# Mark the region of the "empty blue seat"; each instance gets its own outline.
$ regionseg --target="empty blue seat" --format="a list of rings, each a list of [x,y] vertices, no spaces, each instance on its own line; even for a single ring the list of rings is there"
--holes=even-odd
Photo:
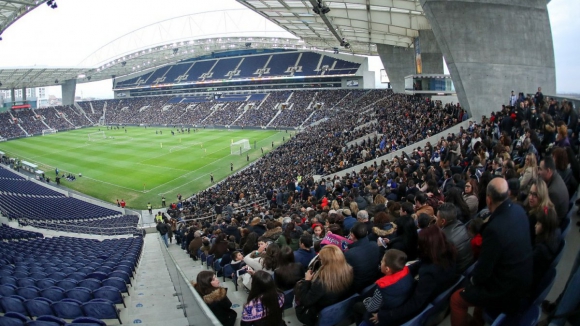
[[[86,278],[90,278],[97,279],[101,281],[102,281],[108,277],[107,274],[106,274],[102,272],[94,272],[87,275]]]
[[[77,287],[67,291],[65,294],[67,298],[69,298],[77,300],[82,303],[88,302],[89,301],[93,299],[92,292],[91,290],[86,288],[81,287]]]
[[[283,308],[284,310],[289,309],[293,307],[294,296],[294,292],[292,288],[291,290],[284,291],[284,304]]]
[[[215,257],[215,255],[208,255],[206,259],[206,269],[209,269],[211,266],[213,269],[213,264]]]
[[[98,319],[90,317],[81,317],[74,319],[72,323],[74,325],[82,324],[84,326],[106,326],[106,323]]]
[[[56,286],[61,288],[65,290],[69,290],[74,288],[77,287],[77,281],[73,279],[63,279],[65,280],[61,280],[56,283]]]
[[[16,280],[19,287],[28,287],[32,286],[32,287],[36,286],[36,280],[35,280],[31,278],[24,278]]]
[[[93,291],[99,289],[101,286],[101,281],[96,279],[87,279],[80,281],[77,285],[81,287],[87,288]]]
[[[53,312],[51,306],[53,302],[51,300],[41,297],[25,301],[24,305],[25,305],[27,312],[30,317],[37,317],[45,315],[53,315]]]
[[[64,279],[67,278],[67,274],[60,272],[54,272],[50,274],[49,275],[48,277],[54,280],[59,281]]]
[[[6,297],[0,297],[0,306],[2,307],[2,311],[6,313],[7,312],[16,312],[22,314],[26,314],[27,312],[24,303],[26,299],[20,296],[14,295]]]
[[[17,286],[17,280],[15,277],[11,276],[2,276],[0,279],[0,284],[4,285],[7,284],[11,284]]]
[[[36,321],[49,322],[53,323],[60,326],[64,326],[66,323],[67,322],[62,319],[52,315],[44,315],[46,316],[41,316],[36,319]]]
[[[350,297],[342,301],[324,308],[320,311],[318,319],[318,326],[333,326],[339,323],[352,315],[352,308],[356,301],[359,296],[358,294],[355,294]]]
[[[56,316],[61,318],[68,319],[72,319],[83,316],[83,312],[81,307],[81,303],[73,299],[67,299],[62,300],[58,302],[54,302],[51,306]]]
[[[21,278],[25,278],[29,277],[29,273],[24,271],[14,271],[12,275],[14,277],[18,279]]]
[[[86,316],[95,318],[100,319],[118,319],[120,324],[122,324],[119,314],[119,310],[115,307],[114,303],[107,300],[100,299],[96,299],[92,301],[84,304],[83,304],[82,308]]]
[[[79,271],[77,271],[70,274],[69,274],[67,278],[76,280],[77,281],[81,281],[87,278],[87,274],[83,272]]]
[[[105,286],[111,286],[117,288],[120,292],[129,294],[128,293],[128,289],[126,284],[124,280],[116,277],[112,277],[102,281],[102,285]]]
[[[56,282],[55,280],[49,279],[38,279],[36,282],[36,287],[40,288],[41,290],[44,289],[51,288],[49,287],[55,286]]]
[[[3,316],[9,318],[16,319],[23,323],[23,324],[31,320],[21,313],[15,312],[8,312]],[[0,324],[1,326],[1,322]]]
[[[47,274],[43,272],[31,272],[30,277],[38,281],[39,280],[44,279],[48,277],[48,274]]]
[[[44,289],[40,291],[40,293],[43,297],[55,302],[59,301],[65,298],[64,291],[65,293],[64,289],[57,287],[53,287],[45,289]]]
[[[118,288],[108,286],[104,286],[92,292],[94,298],[106,299],[116,304],[123,304],[124,307],[126,307],[122,293],[117,289]]]
[[[16,291],[16,294],[26,299],[32,299],[38,297],[40,289],[37,288],[33,286],[31,287],[18,288]]]
[[[15,294],[16,292],[17,287],[15,285],[7,284],[5,285],[0,285],[0,296],[10,296]]]
[[[13,318],[5,316],[0,316],[0,325],[5,326],[22,326],[26,324],[22,322],[22,321],[16,318]]]
[[[131,280],[130,276],[127,272],[119,270],[115,270],[111,272],[108,275],[109,278],[113,277],[117,277],[122,279],[126,282],[124,283],[131,285]]]

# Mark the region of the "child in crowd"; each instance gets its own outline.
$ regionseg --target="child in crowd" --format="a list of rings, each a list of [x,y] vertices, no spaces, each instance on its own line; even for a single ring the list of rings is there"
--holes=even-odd
[[[361,302],[355,304],[354,308],[357,325],[364,319],[369,325],[373,324],[369,319],[372,313],[382,309],[392,309],[401,305],[407,300],[413,289],[414,279],[407,266],[405,266],[407,259],[406,254],[402,251],[395,249],[390,249],[385,252],[380,266],[381,272],[386,275],[376,281],[373,294],[366,298]]]

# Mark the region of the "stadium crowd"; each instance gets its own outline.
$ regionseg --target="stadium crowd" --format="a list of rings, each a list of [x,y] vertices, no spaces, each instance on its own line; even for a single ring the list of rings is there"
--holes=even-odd
[[[578,117],[568,103],[544,103],[534,98],[524,98],[519,102],[447,136],[390,160],[371,164],[358,171],[316,181],[312,175],[334,172],[326,167],[337,163],[331,159],[346,152],[338,138],[364,122],[341,115],[297,135],[253,165],[212,188],[196,194],[182,203],[184,210],[214,211],[218,220],[187,220],[176,227],[176,236],[182,247],[196,260],[200,252],[215,255],[217,271],[229,264],[229,271],[245,268],[238,282],[250,290],[241,321],[261,321],[273,325],[280,323],[284,296],[279,291],[294,289],[297,318],[305,325],[315,325],[322,309],[358,293],[365,299],[351,307],[358,322],[364,321],[368,325],[399,325],[419,314],[433,299],[447,289],[453,290],[446,299],[451,308],[451,322],[453,326],[483,323],[483,312],[517,314],[538,298],[562,249],[563,237],[569,229],[568,204],[578,186],[580,167],[577,160],[578,134]],[[400,95],[391,95],[376,112],[378,124],[390,144],[408,144],[443,130],[466,115],[459,106],[440,106]],[[565,289],[556,303],[544,302],[541,306],[549,316],[550,325],[565,325],[565,307],[578,307],[577,288]],[[196,288],[204,299],[217,289],[202,286],[211,282],[199,273]],[[379,152],[382,143],[377,139],[362,145]],[[417,125],[415,134],[405,135],[405,129]],[[467,273],[467,281],[458,285],[460,273]],[[230,325],[228,313],[221,314],[224,325]],[[367,107],[356,106],[353,116]],[[468,307],[476,307],[472,316],[468,315]],[[362,103],[376,103],[370,97]],[[272,295],[280,300],[265,300]]]
[[[172,96],[151,97],[77,102],[82,111],[73,106],[59,106],[52,108],[30,109],[1,113],[5,118],[0,120],[0,135],[8,139],[27,135],[19,128],[21,127],[29,134],[40,134],[43,129],[55,129],[59,130],[92,125],[99,122],[103,115],[107,124],[187,125],[231,125],[244,126],[265,126],[269,124],[274,127],[298,127],[305,123],[310,124],[334,115],[339,108],[364,107],[373,104],[380,105],[385,99],[382,91],[352,90],[330,90],[318,91],[305,90],[303,91],[274,91],[261,102],[218,102],[211,100],[195,103],[171,103]],[[245,103],[254,107],[245,112],[239,107]],[[283,110],[278,104],[288,104]],[[216,105],[220,105],[213,114]],[[341,105],[333,110],[336,104]],[[276,115],[280,109],[280,114]]]

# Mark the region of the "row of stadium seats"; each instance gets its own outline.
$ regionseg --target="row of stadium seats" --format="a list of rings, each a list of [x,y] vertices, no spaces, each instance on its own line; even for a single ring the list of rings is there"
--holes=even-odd
[[[122,215],[108,218],[84,221],[78,221],[71,223],[59,223],[30,220],[23,218],[19,220],[20,225],[26,226],[27,225],[40,228],[58,231],[70,232],[88,234],[111,235],[115,235],[132,234],[135,230],[135,228],[139,221],[139,217],[135,215]]]
[[[12,228],[5,224],[0,225],[0,241],[5,240],[18,240],[38,238],[44,238],[43,234],[36,232],[29,231]]]
[[[289,53],[266,54],[244,57],[205,59],[193,61],[185,61],[168,66],[164,66],[146,74],[117,83],[116,88],[121,89],[127,87],[146,86],[190,82],[197,82],[215,80],[234,80],[265,77],[275,77],[337,75],[352,75],[359,69],[360,64],[313,52],[293,52]]]

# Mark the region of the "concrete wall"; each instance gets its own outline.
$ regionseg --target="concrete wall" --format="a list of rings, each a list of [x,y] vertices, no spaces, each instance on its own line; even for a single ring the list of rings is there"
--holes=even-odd
[[[428,138],[391,153],[382,156],[375,159],[355,166],[350,168],[345,169],[336,173],[324,176],[325,180],[328,177],[332,178],[335,176],[343,177],[348,173],[359,171],[366,166],[369,166],[375,162],[379,165],[382,160],[392,160],[396,156],[401,156],[404,150],[409,155],[415,148],[420,147],[424,148],[427,142],[431,142],[432,145],[434,145],[443,137],[447,137],[447,133],[453,133],[457,134],[463,125],[464,129],[468,127],[469,121],[476,121],[473,119],[469,119],[458,124],[450,128]]]
[[[405,87],[404,78],[409,75],[415,74],[415,53],[413,49],[381,44],[377,44],[377,50],[390,81],[392,88],[395,93],[404,93]]]
[[[544,94],[554,94],[556,89],[554,51],[546,0],[421,0],[421,4],[445,59],[454,83],[460,103],[478,121],[483,114],[489,116],[491,112],[499,110],[507,101],[511,90],[518,92],[535,92],[540,85]]]
[[[74,103],[76,87],[76,79],[69,79],[71,80],[67,80],[61,85],[62,95],[62,104],[65,105],[73,105]]]
[[[432,30],[419,30],[419,38],[421,54],[422,68],[422,74],[444,74],[443,60],[443,56],[439,47],[436,39],[434,34]]]

